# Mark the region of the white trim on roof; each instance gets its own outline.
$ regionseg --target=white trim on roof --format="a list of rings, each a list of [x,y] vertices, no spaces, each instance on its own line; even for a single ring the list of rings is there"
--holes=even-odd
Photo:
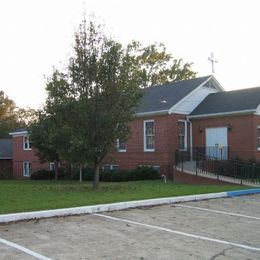
[[[152,116],[161,115],[168,114],[169,110],[158,110],[160,111],[156,111],[146,112],[136,113],[135,117],[141,117]]]
[[[259,104],[256,109],[256,110],[255,114],[258,115],[260,115],[260,104]]]
[[[176,108],[182,103],[188,99],[193,95],[200,89],[208,82],[211,80],[215,83],[217,88],[219,88],[215,90],[217,91],[218,90],[222,92],[223,91],[224,91],[223,87],[218,83],[213,75],[212,75],[202,83],[199,85],[192,91],[178,102],[173,106],[170,108],[168,113],[171,114],[177,112],[175,113],[182,114],[188,114],[192,111],[190,111],[186,113],[184,112],[180,113],[180,111],[175,111]],[[210,94],[211,94],[211,92],[207,93]],[[212,93],[214,93],[213,91]]]
[[[193,92],[196,92],[198,88],[202,87],[203,85],[209,81],[211,81],[209,80],[213,77],[211,76],[202,83],[198,86],[192,91],[178,102],[173,106],[169,109],[169,114],[174,113],[174,111],[175,107],[176,107],[181,103],[192,95],[195,93]]]
[[[225,91],[225,90],[220,84],[214,76],[215,75],[211,75],[211,78],[220,90]]]
[[[25,134],[28,134],[28,131],[25,130],[23,131],[12,132],[8,134],[10,135],[15,136],[21,136]]]
[[[214,117],[219,117],[233,115],[239,115],[248,114],[252,114],[256,113],[256,109],[250,109],[246,110],[234,111],[227,112],[211,113],[207,114],[193,115],[189,115],[188,118],[191,119],[201,118]]]
[[[0,160],[9,160],[13,159],[13,157],[0,157]]]

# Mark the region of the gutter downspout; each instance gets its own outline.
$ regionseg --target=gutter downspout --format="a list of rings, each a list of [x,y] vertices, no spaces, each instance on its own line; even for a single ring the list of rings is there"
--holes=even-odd
[[[187,122],[191,123],[190,124],[190,160],[193,161],[193,142],[192,127],[192,122],[191,122],[189,117],[187,117]]]

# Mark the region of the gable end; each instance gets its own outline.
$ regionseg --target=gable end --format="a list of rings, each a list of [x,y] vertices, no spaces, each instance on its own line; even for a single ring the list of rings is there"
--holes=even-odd
[[[209,78],[200,85],[181,100],[176,104],[169,110],[169,114],[173,113],[182,114],[190,114],[207,96],[212,93],[221,92],[224,90],[219,83],[215,80],[214,76],[212,76]]]

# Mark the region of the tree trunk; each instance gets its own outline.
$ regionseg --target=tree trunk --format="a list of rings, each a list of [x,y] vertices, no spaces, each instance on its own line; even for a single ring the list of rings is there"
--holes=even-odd
[[[80,164],[79,175],[79,182],[82,182],[82,167],[83,169],[82,164]]]
[[[54,162],[55,168],[55,181],[59,180],[58,179],[58,161],[56,161]]]
[[[93,187],[94,189],[98,188],[99,184],[99,176],[100,164],[96,159],[95,161],[94,170],[94,174]]]
[[[70,165],[70,179],[73,179],[74,168],[72,162]]]

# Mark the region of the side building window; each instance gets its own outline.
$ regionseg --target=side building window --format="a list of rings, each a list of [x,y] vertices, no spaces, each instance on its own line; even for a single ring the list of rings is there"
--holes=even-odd
[[[257,150],[260,150],[260,126],[258,126],[257,129]]]
[[[23,136],[23,149],[26,150],[31,150],[31,144],[28,136]]]
[[[108,172],[114,170],[118,170],[119,166],[118,165],[108,164],[104,164],[101,169],[105,172]]]
[[[55,171],[55,162],[50,162],[49,167],[50,171]]]
[[[151,151],[151,152],[155,151],[155,125],[154,120],[146,120],[148,121],[144,121],[144,151]]]
[[[187,122],[185,121],[178,121],[178,149],[181,150],[186,150],[187,148]]]
[[[116,144],[118,153],[119,152],[126,152],[126,143],[122,140],[121,139],[117,139],[117,143]]]
[[[23,176],[26,177],[30,177],[32,169],[31,164],[31,162],[23,162]]]

